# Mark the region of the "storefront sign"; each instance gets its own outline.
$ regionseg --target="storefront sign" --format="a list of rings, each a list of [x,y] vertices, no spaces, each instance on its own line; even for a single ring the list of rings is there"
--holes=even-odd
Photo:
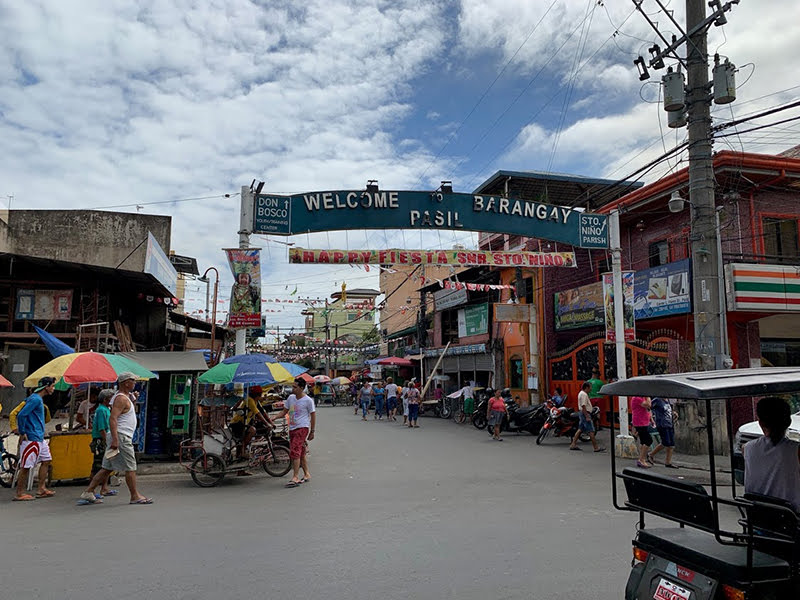
[[[469,354],[478,354],[486,352],[486,345],[482,343],[483,344],[473,344],[461,346],[451,346],[447,351],[447,355],[451,356]],[[424,350],[424,355],[426,358],[439,356],[443,352],[444,348],[434,349]]]
[[[391,191],[374,189],[312,192],[288,196],[261,194],[255,199],[253,233],[281,234],[285,235],[319,231],[357,229],[443,229],[516,234],[534,238],[546,239],[586,248],[608,248],[607,216],[582,212],[565,207],[518,199],[484,195],[422,191]]]
[[[15,316],[16,320],[71,320],[73,290],[44,290],[18,289],[17,294],[17,302]]]
[[[257,328],[261,327],[261,294],[260,249],[225,249],[234,278],[234,283],[231,293],[228,327],[236,329],[252,327]]]
[[[634,294],[634,272],[630,271],[622,272],[623,306],[624,333],[625,341],[635,341]],[[602,277],[604,305],[605,309],[606,341],[611,342],[616,342],[616,336],[614,306],[613,273],[604,273]]]
[[[794,266],[731,263],[725,266],[726,292],[729,311],[761,311],[800,312],[800,271]]]
[[[362,264],[439,265],[480,266],[565,267],[577,267],[574,252],[535,252],[519,251],[515,252],[463,250],[402,250],[398,249],[378,250],[340,250],[306,249],[297,247],[289,249],[289,262],[307,264]]]
[[[690,265],[689,259],[679,261],[636,272],[634,286],[634,313],[637,320],[691,312],[690,281],[689,273]]]
[[[484,334],[488,333],[489,314],[487,302],[479,305],[469,306],[459,310],[457,316],[459,337],[464,337]]]
[[[589,327],[604,326],[605,320],[603,301],[602,281],[556,293],[554,305],[555,317],[555,331],[561,331]]]
[[[533,312],[532,310],[533,306],[528,304],[516,304],[494,303],[494,321],[499,322],[526,323],[531,323]]]
[[[177,296],[177,272],[176,270],[154,236],[148,231],[147,245],[144,268],[144,272],[150,274],[170,292],[173,296]]]
[[[466,289],[455,290],[445,289],[434,293],[435,310],[439,311],[454,307],[459,305],[464,304],[468,301],[468,293]]]

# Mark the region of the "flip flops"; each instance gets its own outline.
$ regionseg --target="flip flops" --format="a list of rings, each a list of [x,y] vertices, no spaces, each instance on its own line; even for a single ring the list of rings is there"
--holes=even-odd
[[[606,450],[606,448],[605,447],[601,447],[594,450],[595,453],[605,452]]]
[[[36,494],[36,498],[47,498],[51,497],[55,495],[55,492],[51,490],[46,490],[45,492],[41,492]]]
[[[29,494],[24,494],[21,496],[17,496],[13,497],[12,501],[19,501],[17,502],[26,501],[31,501],[35,500],[35,498]]]
[[[574,451],[582,451],[582,448],[576,446],[574,447],[570,446],[569,450]]]
[[[118,495],[118,490],[109,490],[109,491],[102,494],[102,496],[108,497],[109,496],[114,496]]]
[[[138,500],[129,502],[129,504],[134,505],[146,505],[153,504],[153,500],[154,499],[145,497]]]
[[[287,483],[286,483],[284,487],[287,488],[294,488],[299,487],[300,483],[299,482],[291,481]]]

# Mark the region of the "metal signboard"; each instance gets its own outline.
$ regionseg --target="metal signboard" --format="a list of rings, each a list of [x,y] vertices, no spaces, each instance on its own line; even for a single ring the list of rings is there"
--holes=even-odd
[[[516,304],[494,303],[494,320],[498,322],[527,323],[531,323],[531,311],[532,305],[526,304]]]
[[[435,307],[437,311],[443,310],[466,303],[468,300],[468,293],[466,289],[459,289],[455,290],[446,289],[434,292],[434,297]]]
[[[312,192],[288,196],[260,193],[255,200],[253,233],[281,234],[285,235],[321,231],[356,229],[439,229],[507,233],[562,242],[578,247],[595,248],[608,248],[607,215],[589,214],[566,207],[525,200],[485,195],[420,191],[375,190],[347,190]]]

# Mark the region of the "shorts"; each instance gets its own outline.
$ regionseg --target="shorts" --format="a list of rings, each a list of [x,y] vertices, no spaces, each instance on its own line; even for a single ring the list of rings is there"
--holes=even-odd
[[[242,440],[244,437],[246,428],[244,422],[238,421],[240,422],[234,422],[230,423],[229,427],[233,436],[238,440]]]
[[[657,427],[658,432],[661,440],[661,444],[665,447],[670,447],[670,448],[675,446],[674,439],[674,428],[670,427]]]
[[[303,427],[290,430],[289,434],[290,442],[290,459],[299,459],[306,455],[306,442],[310,429],[307,427]]]
[[[22,441],[19,445],[19,467],[25,469],[30,469],[41,463],[47,462],[52,460],[49,448],[48,440],[39,442],[35,441]]]
[[[591,433],[595,432],[594,424],[591,419],[586,417],[582,411],[579,414],[579,430],[584,433]]]
[[[488,423],[490,426],[499,425],[502,423],[503,418],[505,415],[505,411],[491,411],[489,416]]]
[[[396,410],[397,406],[397,400],[395,396],[392,396],[387,399],[387,411]]]
[[[639,443],[648,447],[652,445],[653,441],[652,436],[649,431],[649,426],[637,426],[635,428],[638,435]]]
[[[408,408],[408,417],[409,421],[415,421],[418,419],[419,407],[420,405],[417,403],[409,403]]]
[[[92,478],[102,467],[102,463],[106,448],[106,440],[103,438],[93,438],[90,447],[93,454],[93,459],[91,473]]]
[[[116,471],[121,473],[130,472],[136,472],[137,466],[132,438],[124,434],[118,434],[119,448],[119,453],[109,460],[105,454],[102,461],[102,468],[109,471]],[[108,447],[110,447],[110,434],[108,434],[106,440]]]

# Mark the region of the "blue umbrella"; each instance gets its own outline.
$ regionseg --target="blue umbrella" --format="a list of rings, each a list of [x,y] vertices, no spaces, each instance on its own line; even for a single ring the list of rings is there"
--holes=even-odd
[[[75,353],[74,349],[51,334],[37,326],[33,325],[35,330],[53,357],[56,358],[65,354]]]

